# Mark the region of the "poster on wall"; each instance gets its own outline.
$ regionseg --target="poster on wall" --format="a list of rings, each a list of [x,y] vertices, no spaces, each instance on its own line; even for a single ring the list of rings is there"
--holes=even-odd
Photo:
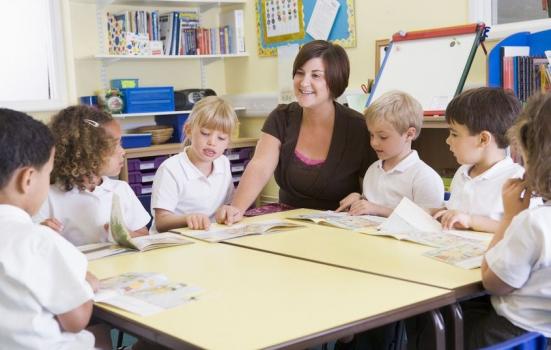
[[[355,27],[354,0],[324,0],[319,4],[314,0],[256,0],[256,5],[258,44],[258,56],[277,56],[277,47],[292,44],[302,45],[312,40],[316,37],[325,38],[344,47],[355,47],[356,43],[355,36]],[[322,10],[329,7],[335,10],[329,17],[325,10],[320,12],[320,5]],[[319,27],[329,26],[321,31]],[[311,21],[310,30],[306,31]]]

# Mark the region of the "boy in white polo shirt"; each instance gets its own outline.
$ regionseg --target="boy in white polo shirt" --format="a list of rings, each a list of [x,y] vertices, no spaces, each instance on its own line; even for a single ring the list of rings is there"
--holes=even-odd
[[[521,178],[524,173],[523,167],[515,163],[507,154],[508,140],[505,133],[513,124],[521,109],[519,101],[513,94],[500,89],[483,87],[466,91],[453,99],[448,105],[446,111],[446,120],[449,124],[450,134],[446,141],[460,166],[452,180],[450,198],[443,209],[433,210],[435,218],[440,220],[444,228],[469,229],[488,232],[495,232],[503,213],[503,205],[501,195],[501,189],[506,180],[513,178]]]
[[[32,223],[31,216],[36,213],[47,196],[54,155],[54,140],[47,127],[24,113],[0,108],[0,185],[0,287],[0,349],[92,349],[94,345],[94,336],[84,329],[89,322],[92,311],[93,290],[90,283],[96,285],[97,281],[93,275],[87,273],[87,260],[77,249],[50,228]]]
[[[207,229],[213,220],[217,209],[221,206],[230,202],[234,189],[229,160],[223,153],[229,144],[231,132],[238,122],[233,108],[227,101],[215,96],[209,96],[196,103],[184,127],[186,138],[185,146],[182,152],[164,161],[156,172],[154,180],[151,205],[154,222],[151,228],[152,233],[167,231],[174,228],[183,227],[188,227],[192,229]]]
[[[377,154],[379,160],[371,165],[368,169],[363,180],[363,195],[352,193],[342,200],[337,211],[341,211],[349,208],[350,215],[360,215],[367,214],[388,217],[404,196],[409,198],[421,207],[428,208],[442,205],[444,197],[444,188],[442,179],[433,169],[420,159],[416,151],[411,149],[411,144],[420,134],[423,121],[423,111],[421,105],[411,96],[401,91],[391,91],[382,95],[369,106],[364,112],[371,139],[370,144]]]

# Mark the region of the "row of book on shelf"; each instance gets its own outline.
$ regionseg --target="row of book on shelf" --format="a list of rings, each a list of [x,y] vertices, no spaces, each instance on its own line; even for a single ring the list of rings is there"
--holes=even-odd
[[[513,91],[520,101],[525,102],[532,95],[540,91],[544,92],[551,91],[551,67],[549,64],[549,59],[551,55],[551,51],[546,51],[547,57],[530,56],[530,46],[504,46],[502,49],[502,74],[503,88],[508,89]]]
[[[236,54],[245,52],[243,10],[236,9],[220,14],[219,27],[205,28],[200,26],[199,13],[195,11],[174,11],[160,14],[158,10],[150,11],[140,10],[115,13],[107,13],[107,42],[109,54],[116,55],[199,55],[222,54]]]

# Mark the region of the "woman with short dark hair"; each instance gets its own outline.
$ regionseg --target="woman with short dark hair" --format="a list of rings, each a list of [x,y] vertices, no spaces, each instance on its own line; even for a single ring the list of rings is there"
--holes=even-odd
[[[335,99],[343,93],[348,84],[350,65],[346,52],[342,47],[323,40],[317,40],[308,43],[303,46],[295,59],[293,67],[293,81],[294,91],[297,102],[279,106],[270,114],[265,122],[254,156],[244,172],[231,205],[221,207],[217,214],[217,221],[229,224],[241,220],[244,212],[253,202],[273,174],[280,188],[279,199],[281,203],[291,207],[334,210],[339,206],[339,201],[351,192],[361,191],[360,180],[370,163],[369,133],[362,115],[336,102]]]

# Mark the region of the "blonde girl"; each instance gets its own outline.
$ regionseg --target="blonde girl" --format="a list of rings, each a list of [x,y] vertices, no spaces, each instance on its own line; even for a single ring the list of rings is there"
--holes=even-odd
[[[207,229],[214,218],[215,212],[220,206],[229,203],[234,190],[229,160],[223,154],[230,142],[230,136],[237,123],[237,118],[232,106],[225,100],[216,96],[209,96],[197,102],[184,126],[186,138],[183,151],[162,163],[155,176],[154,180],[151,206],[154,217],[152,232],[162,232],[175,228],[187,226],[192,229]]]
[[[35,218],[35,222],[39,222],[54,229],[75,245],[81,245],[107,241],[109,236],[109,224],[113,194],[117,194],[120,198],[125,224],[133,236],[147,235],[148,231],[146,226],[151,218],[130,187],[126,182],[109,178],[118,176],[123,165],[125,153],[121,146],[121,128],[111,115],[87,106],[71,106],[61,111],[52,118],[50,128],[54,136],[56,150],[48,198]]]
[[[551,290],[548,285],[551,278],[551,190],[551,94],[547,93],[530,99],[524,111],[509,132],[514,145],[520,148],[525,164],[526,170],[524,179],[510,179],[503,186],[502,193],[504,208],[503,218],[486,254],[482,266],[482,279],[484,287],[492,294],[491,303],[487,302],[487,310],[480,311],[480,305],[476,308],[465,307],[465,340],[466,348],[479,348],[494,344],[530,331],[539,333],[551,338]],[[543,205],[529,207],[530,199],[534,195],[543,197]]]

